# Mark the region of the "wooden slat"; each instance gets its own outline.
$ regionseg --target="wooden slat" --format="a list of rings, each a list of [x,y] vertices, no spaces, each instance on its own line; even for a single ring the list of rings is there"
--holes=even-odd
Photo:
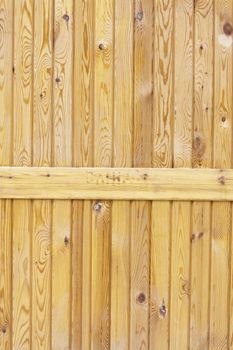
[[[93,166],[93,147],[94,141],[93,137],[94,127],[94,61],[93,57],[94,53],[94,9],[93,2],[82,0],[77,0],[74,5],[74,16],[76,20],[74,22],[74,52],[73,56],[74,70],[73,101],[73,165],[78,167],[83,166]],[[91,237],[92,219],[91,217],[92,205],[91,201],[73,201],[73,221],[72,244],[72,336],[71,349],[90,349],[91,339]]]
[[[174,15],[174,1],[166,0],[156,0],[154,13],[155,13],[154,47],[154,68],[153,72],[154,76],[154,96],[153,119],[153,143],[152,166],[155,167],[172,167],[172,162],[173,152],[172,148],[173,144],[173,130],[172,119],[174,118],[173,113],[173,103],[174,79],[173,75],[174,67]]]
[[[170,304],[169,295],[170,273],[170,245],[171,221],[170,223],[171,215],[171,203],[167,202],[168,201],[162,202],[157,201],[152,203],[151,220],[151,269],[150,273],[151,277],[150,317],[150,349],[157,349],[169,350],[169,326]]]
[[[93,165],[93,137],[94,115],[93,106],[94,74],[94,63],[93,59],[94,51],[94,8],[93,3],[85,0],[75,0],[74,15],[76,19],[74,23],[74,72],[73,101],[73,166],[89,166]]]
[[[150,262],[149,250],[150,240],[150,216],[151,206],[149,202],[143,202],[133,201],[131,207],[131,231],[130,272],[130,301],[131,305],[130,312],[130,345],[129,349],[148,349],[149,345],[149,310],[150,292],[149,288]]]
[[[231,168],[232,164],[232,117],[233,119],[232,86],[233,60],[232,53],[232,22],[233,4],[231,0],[214,1],[214,21],[215,31],[214,54],[214,122],[213,143],[213,167]],[[231,229],[231,207],[230,203],[217,203],[213,203],[212,218],[211,262],[210,306],[210,342],[209,347],[214,350],[219,349],[229,349],[229,316],[230,311],[229,307],[230,291],[230,257],[229,252]],[[230,24],[230,33],[229,30],[229,22]]]
[[[213,103],[213,0],[208,1],[202,0],[195,3],[194,34],[195,34],[194,63],[194,95],[193,138],[193,146],[192,161],[193,167],[212,167],[212,155]],[[210,246],[211,216],[211,204],[207,202],[194,202],[192,209],[191,256],[191,290],[190,313],[190,350],[199,350],[203,348],[208,348],[209,332],[209,302]]]
[[[37,349],[50,350],[51,332],[51,327],[50,323],[51,317],[51,213],[51,201],[35,200],[32,207],[33,213],[33,225],[30,233],[32,237],[32,263],[32,281],[30,287],[32,291],[32,302],[31,306],[32,312],[32,318],[31,322],[32,332],[32,348]]]
[[[193,90],[193,12],[194,8],[192,0],[185,0],[183,1],[175,1],[175,17],[174,52],[174,115],[174,124],[173,128],[174,132],[173,138],[174,148],[174,154],[173,163],[175,168],[182,167],[191,167],[192,161],[192,130],[193,98],[192,94]],[[172,205],[172,225],[171,248],[171,273],[170,328],[170,338],[169,343],[170,349],[178,350],[181,349],[188,349],[189,345],[189,323],[190,301],[190,235],[191,203],[175,202]]]
[[[34,4],[32,0],[22,0],[14,2],[14,74],[13,129],[13,164],[20,166],[30,166],[32,163],[32,127],[33,97],[32,93],[33,85],[33,32],[34,28],[33,21]],[[31,201],[13,201],[13,208],[12,217],[14,217],[13,224],[13,244],[12,248],[13,264],[13,282],[12,286],[13,290],[13,322],[12,326],[13,336],[12,347],[15,348],[29,350],[31,347],[31,292],[31,232],[32,218]]]
[[[71,297],[70,289],[71,281],[71,236],[71,201],[54,201],[53,206],[53,221],[52,244],[52,336],[52,348],[57,349],[70,349],[70,327]]]
[[[12,104],[13,97],[12,90],[13,81],[12,80],[13,52],[12,48],[13,44],[13,1],[3,0],[0,3],[0,30],[1,34],[0,49],[0,129],[0,165],[11,165],[12,159],[12,117],[13,113]],[[6,350],[10,350],[12,343],[12,267],[12,219],[12,208],[11,201],[7,200],[0,200],[0,285],[0,348]]]
[[[171,294],[170,317],[170,349],[188,349],[189,343],[189,307],[190,299],[189,301],[190,289],[189,275],[190,243],[190,225],[191,203],[178,202],[173,203],[172,212],[172,232],[171,255]]]
[[[216,169],[197,169],[181,168],[177,169],[161,168],[154,169],[136,168],[59,168],[49,168],[5,167],[0,167],[0,198],[71,199],[95,199],[162,200],[186,200],[233,201],[233,170],[229,169],[220,170]]]
[[[53,149],[52,165],[64,167],[72,165],[72,126],[73,118],[72,114],[73,106],[73,57],[73,42],[74,4],[73,0],[58,0],[54,2],[54,48],[53,103]],[[71,315],[71,299],[72,271],[71,267],[72,257],[72,202],[59,200],[53,202],[52,233],[52,318],[51,347],[61,349],[70,349],[72,340]]]
[[[231,204],[226,202],[220,203],[217,202],[213,203],[212,216],[212,231],[211,254],[211,282],[210,289],[211,293],[210,300],[210,349],[229,349],[228,344],[229,299],[230,285],[229,275],[230,259],[229,251],[230,247],[231,223]]]
[[[52,36],[53,20],[52,9],[53,11],[52,1],[45,1],[35,2],[34,11],[34,16],[35,20],[34,27],[34,90],[33,119],[33,166],[47,166],[51,165],[51,146],[52,106],[52,73],[53,69],[52,64]],[[32,348],[46,350],[50,350],[51,338],[51,220],[52,210],[50,201],[36,200],[32,204],[32,213],[33,219],[32,234],[32,281],[31,285],[32,291],[32,319],[31,323],[32,331]]]
[[[10,350],[12,342],[12,277],[11,273],[12,269],[12,218],[11,220],[12,208],[11,201],[7,200],[2,200],[0,203],[0,269],[0,332],[0,348],[6,350]]]
[[[130,297],[129,293],[130,289],[130,282],[129,278],[130,274],[129,268],[130,264],[129,258],[130,246],[130,203],[126,201],[120,202],[115,200],[112,205],[112,253],[111,276],[111,350],[125,349],[129,349],[129,313],[124,312],[129,309],[129,303]]]
[[[112,165],[113,142],[112,138],[113,132],[113,58],[114,36],[114,0],[100,0],[95,2],[94,12],[95,20],[95,51],[94,62],[95,66],[94,103],[94,113],[95,117],[93,138],[94,154],[94,166],[98,167],[103,166],[108,167]],[[91,349],[101,349],[105,350],[110,349],[110,309],[111,301],[110,297],[111,269],[110,257],[111,253],[111,203],[106,201],[102,202],[93,203],[92,220],[92,256],[91,309]]]
[[[111,227],[110,216],[111,218],[111,203],[107,202],[95,202],[92,217],[92,274],[91,297],[91,310],[92,316],[91,331],[92,329],[91,338],[91,349],[101,349],[105,350],[110,348],[110,267]]]
[[[12,245],[13,253],[12,267],[13,269],[13,315],[13,348],[27,350],[31,349],[31,336],[30,334],[31,326],[31,253],[30,255],[31,241],[30,237],[31,229],[31,205],[30,201],[19,200],[21,201],[14,200],[13,203],[13,247]]]
[[[190,349],[197,350],[208,348],[209,326],[209,278],[210,268],[209,264],[210,258],[210,245],[211,223],[211,204],[207,202],[194,202],[192,209],[191,253],[191,286],[190,327]]]

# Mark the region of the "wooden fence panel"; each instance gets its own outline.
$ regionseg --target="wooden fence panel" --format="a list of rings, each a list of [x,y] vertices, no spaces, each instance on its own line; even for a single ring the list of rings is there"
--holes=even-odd
[[[99,0],[0,0],[0,350],[54,350],[151,349],[174,350],[233,349],[232,235],[233,168],[232,157],[233,80],[233,0]]]

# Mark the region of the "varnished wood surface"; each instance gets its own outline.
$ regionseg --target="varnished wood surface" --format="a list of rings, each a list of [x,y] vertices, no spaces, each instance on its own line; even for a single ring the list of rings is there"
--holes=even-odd
[[[207,350],[233,349],[232,236],[233,165],[232,161],[233,73],[233,0],[92,0],[0,0],[0,289],[0,350],[89,350],[115,349]]]

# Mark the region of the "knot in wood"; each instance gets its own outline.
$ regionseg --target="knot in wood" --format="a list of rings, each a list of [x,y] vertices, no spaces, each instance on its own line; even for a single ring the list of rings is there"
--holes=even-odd
[[[144,293],[140,293],[137,298],[137,301],[141,304],[145,302],[146,298],[145,294]]]
[[[2,329],[2,333],[5,334],[6,334],[6,330],[7,331],[5,326],[3,326]]]
[[[70,18],[68,14],[64,14],[63,17],[63,19],[67,22],[68,22]]]
[[[103,43],[99,43],[99,46],[98,46],[100,50],[104,50],[105,49],[105,45]]]
[[[226,117],[222,117],[222,122],[224,123],[226,121]]]
[[[65,246],[67,246],[69,244],[69,240],[67,236],[65,236],[64,241]]]
[[[139,11],[136,16],[136,19],[140,21],[143,19],[143,11]]]
[[[55,80],[57,84],[58,83],[61,81],[59,77],[55,77],[57,78]]]
[[[102,208],[102,203],[98,202],[96,202],[93,206],[93,210],[96,212],[100,212]]]
[[[225,183],[225,177],[224,176],[220,176],[218,179],[219,183],[222,185],[226,184]]]
[[[159,309],[159,313],[162,318],[165,318],[167,312],[166,307],[164,303],[163,301],[163,303],[160,307]]]
[[[233,29],[232,25],[228,22],[226,23],[225,23],[223,27],[223,31],[226,35],[230,36],[232,34],[233,30]]]

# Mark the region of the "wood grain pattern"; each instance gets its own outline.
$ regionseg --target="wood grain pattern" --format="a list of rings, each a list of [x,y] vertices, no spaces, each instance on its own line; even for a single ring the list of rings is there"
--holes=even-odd
[[[110,271],[111,227],[110,216],[111,218],[111,203],[102,201],[104,202],[97,202],[93,204],[95,210],[92,213],[92,270],[91,303],[92,307],[91,312],[92,313],[91,320],[91,328],[92,332],[91,341],[91,349],[101,349],[105,350],[110,348]]]
[[[170,317],[170,349],[187,349],[189,345],[189,315],[190,293],[190,282],[189,278],[190,260],[190,225],[191,203],[173,202],[172,211],[172,223],[171,254],[171,294]]]
[[[152,125],[152,103],[153,99],[152,76],[152,67],[153,47],[152,43],[153,25],[153,15],[154,9],[152,0],[146,1],[136,0],[135,5],[134,54],[134,132],[133,143],[134,160],[133,165],[136,167],[151,167],[152,149],[151,145],[152,137],[151,129]]]
[[[72,161],[72,93],[73,79],[72,75],[73,69],[72,59],[73,51],[73,0],[55,0],[54,17],[54,73],[53,77],[54,81],[53,92],[53,114],[54,112],[53,121],[53,142],[54,140],[53,149],[53,165],[60,166],[71,165]]]
[[[12,347],[16,349],[31,350],[31,336],[30,336],[31,320],[31,253],[30,255],[31,239],[30,235],[31,229],[31,205],[30,201],[21,201],[13,200],[13,213],[12,217],[14,217],[13,224],[13,267],[13,286],[12,284],[13,292],[13,316],[13,340]]]
[[[12,93],[13,81],[12,77],[13,55],[13,15],[14,11],[13,4],[13,0],[1,0],[0,5],[0,31],[1,35],[0,46],[0,107],[1,111],[0,118],[0,165],[10,165],[12,158],[12,122],[13,118],[12,115],[13,107],[12,103],[13,99]]]
[[[33,349],[39,349],[50,350],[51,334],[51,322],[50,324],[51,316],[51,214],[52,214],[50,201],[33,201],[32,234],[32,246],[31,250],[32,258],[31,265],[32,263],[32,275],[31,290],[33,291],[31,308],[32,312],[32,336],[31,340]]]
[[[12,208],[11,201],[5,200],[0,202],[0,264],[0,333],[0,348],[4,350],[10,350],[12,343],[12,277],[11,273],[12,259],[12,216],[11,218]]]
[[[174,85],[175,83],[174,104],[174,167],[190,167],[191,165],[192,144],[190,141],[192,138],[192,112],[193,106],[192,102],[193,80],[193,0],[184,0],[182,1],[177,1],[175,8],[175,35],[173,44],[174,46],[175,64]]]
[[[54,201],[53,206],[53,211],[52,242],[52,330],[51,334],[52,340],[52,348],[57,349],[70,349],[70,314],[71,310],[70,306],[71,298],[70,300],[71,292],[71,253],[70,255],[71,247],[71,201]]]
[[[1,0],[0,3],[0,111],[0,165],[12,165],[12,128],[13,96],[12,91],[13,83],[12,76],[13,54],[13,43],[12,39],[13,35],[13,16],[14,10],[12,1]],[[12,215],[12,205],[10,200],[1,200],[0,203],[0,284],[0,348],[4,350],[10,350],[12,343],[12,256]]]
[[[33,91],[34,95],[33,112],[33,166],[47,166],[51,165],[52,159],[51,147],[52,135],[51,131],[52,121],[52,75],[53,71],[52,62],[52,50],[53,6],[52,1],[43,1],[39,2],[35,2],[34,11],[34,51],[33,55],[34,59],[34,87]],[[31,334],[32,347],[35,349],[50,349],[51,339],[51,241],[52,209],[50,201],[33,201],[32,208],[33,215],[32,238],[32,282],[31,286],[32,292],[32,315]]]
[[[124,349],[198,350],[233,349],[233,285],[232,228],[233,176],[232,162],[233,56],[233,0],[40,0],[0,0],[0,349],[7,350],[68,350]]]
[[[170,308],[170,290],[169,286],[170,276],[170,254],[171,232],[171,225],[170,221],[171,215],[171,205],[168,201],[162,202],[156,201],[152,202],[151,219],[151,269],[150,273],[151,277],[151,283],[150,290],[151,288],[150,307],[150,347],[151,349],[155,348],[167,350],[169,349],[169,330]]]
[[[193,131],[193,144],[192,161],[193,167],[212,167],[212,148],[213,114],[213,33],[213,1],[199,1],[195,4],[194,33],[195,44],[194,51],[194,86]],[[194,202],[192,207],[191,258],[191,284],[190,317],[190,349],[198,350],[209,346],[209,298],[210,250],[211,220],[211,203]]]
[[[174,72],[174,48],[173,35],[175,23],[174,22],[174,2],[167,0],[155,0],[155,17],[154,40],[154,66],[153,73],[154,77],[153,86],[154,90],[153,101],[153,148],[152,163],[153,167],[171,167],[173,159],[173,137],[172,132],[173,126],[172,117],[173,119]]]
[[[194,202],[192,208],[191,245],[191,279],[190,322],[190,349],[200,350],[204,348],[208,348],[209,334],[209,291],[210,287],[209,283],[210,265],[210,247],[211,225],[211,203],[205,202]]]
[[[94,138],[95,142],[94,147],[94,166],[111,166],[112,162],[112,132],[113,110],[113,0],[99,0],[95,7],[95,76],[94,99],[94,112],[95,116],[94,131]]]
[[[111,349],[115,350],[120,349],[129,349],[129,314],[124,311],[129,309],[130,291],[129,279],[130,269],[130,213],[130,203],[126,201],[122,202],[114,201],[112,205],[112,249],[111,256],[112,260],[111,267]]]
[[[150,272],[149,268],[150,256],[149,250],[150,236],[150,228],[149,226],[151,210],[151,206],[149,202],[141,202],[134,201],[131,205],[131,249],[130,257],[131,261],[130,263],[131,267],[130,269],[131,273],[130,279],[131,283],[130,294],[130,345],[129,349],[147,349],[149,345],[149,304],[150,300],[149,279]]]
[[[114,152],[113,156],[114,166],[123,167],[127,167],[132,166],[133,130],[133,112],[132,108],[133,100],[133,55],[132,57],[133,47],[134,21],[134,4],[133,0],[126,1],[121,0],[119,1],[115,1],[114,24],[115,22],[114,51],[114,114],[113,137],[113,142]],[[122,60],[122,52],[124,52],[124,60]]]
[[[93,60],[94,50],[94,7],[89,1],[83,0],[76,0],[74,8],[74,16],[79,20],[74,22],[74,74],[73,97],[73,166],[89,166],[93,165],[93,146],[94,142],[93,138],[94,118],[93,114],[94,112],[93,106],[94,94],[94,64]]]
[[[233,6],[232,1],[219,1],[214,3],[214,20],[215,30],[214,53],[214,68],[215,72],[214,87],[214,122],[213,145],[213,166],[224,168],[232,166],[232,79],[228,79],[232,74],[232,36],[226,29],[226,23],[232,23]],[[229,349],[229,326],[230,270],[230,257],[229,253],[231,228],[231,207],[230,203],[219,203],[213,203],[212,218],[211,264],[210,305],[210,347],[214,349]],[[229,39],[231,44],[227,45]]]
[[[32,91],[33,87],[33,33],[34,27],[33,22],[34,18],[33,14],[34,4],[32,0],[21,0],[14,3],[14,71],[13,134],[13,164],[20,166],[30,166],[32,163],[32,129],[33,95]],[[13,201],[13,210],[12,217],[14,217],[13,226],[13,267],[13,307],[13,319],[12,330],[13,334],[12,347],[14,348],[26,350],[31,348],[31,276],[31,224],[32,209],[30,201]]]

